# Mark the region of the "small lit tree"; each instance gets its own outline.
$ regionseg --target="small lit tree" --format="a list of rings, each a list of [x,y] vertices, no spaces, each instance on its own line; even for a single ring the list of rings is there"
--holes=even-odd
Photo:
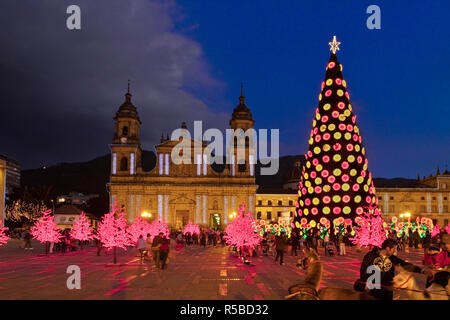
[[[381,247],[383,241],[387,239],[386,232],[385,222],[380,215],[380,211],[375,206],[371,205],[371,206],[365,208],[363,214],[354,221],[360,225],[354,227],[355,234],[354,238],[349,239],[354,243],[363,246],[370,247],[372,246]]]
[[[240,208],[237,217],[228,224],[226,229],[224,238],[228,245],[233,245],[237,247],[237,248],[241,248],[242,253],[245,246],[252,250],[254,248],[261,242],[262,238],[259,233],[256,221],[253,218],[250,212],[245,213],[246,209],[244,202]]]
[[[93,237],[92,231],[90,227],[90,223],[86,216],[84,212],[82,212],[78,218],[74,221],[73,227],[71,231],[71,237],[81,242],[81,250],[83,247],[83,241],[88,241],[94,238]]]
[[[441,233],[441,229],[437,223],[433,228],[431,232],[431,235],[433,238]]]
[[[130,235],[131,239],[132,242],[136,243],[141,235],[142,235],[144,239],[146,238],[147,234],[151,233],[150,232],[150,223],[148,223],[145,219],[141,217],[137,217],[128,228],[128,231]]]
[[[200,229],[198,225],[194,223],[190,222],[188,222],[188,224],[184,227],[183,231],[183,235],[190,233],[191,235],[195,234],[199,235],[200,233]]]
[[[54,243],[60,242],[61,234],[61,229],[57,227],[57,225],[52,214],[52,212],[50,209],[43,212],[43,216],[37,221],[31,229],[31,233],[35,239],[45,244],[45,252],[47,256],[48,250],[48,246],[49,242],[56,242]]]
[[[126,251],[126,246],[131,244],[130,241],[130,236],[127,229],[127,221],[125,217],[126,213],[121,209],[117,209],[117,202],[112,206],[112,211],[106,214],[102,217],[102,221],[99,225],[98,230],[98,238],[102,243],[103,246],[109,250],[113,249],[113,261],[115,265],[117,261],[116,249],[117,247],[122,248]]]
[[[170,233],[169,230],[168,225],[162,220],[158,220],[155,220],[151,223],[149,228],[150,240],[153,241],[154,237],[158,236],[161,232],[166,237],[168,237]]]
[[[7,243],[7,242],[10,238],[6,233],[7,228],[6,227],[2,227],[1,229],[0,227],[0,246],[1,246]]]

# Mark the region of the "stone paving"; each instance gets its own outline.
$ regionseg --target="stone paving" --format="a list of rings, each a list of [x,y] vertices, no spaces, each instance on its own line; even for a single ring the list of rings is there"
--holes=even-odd
[[[33,243],[35,250],[26,250],[19,248],[20,244],[18,240],[10,240],[7,245],[0,247],[0,299],[154,299],[171,300],[186,299],[219,300],[228,299],[248,300],[283,299],[290,285],[301,282],[306,274],[294,266],[298,257],[285,256],[285,265],[281,266],[274,262],[273,256],[262,256],[251,259],[251,265],[245,265],[226,247],[205,247],[193,246],[185,248],[180,251],[171,250],[171,258],[167,269],[163,270],[155,268],[151,260],[141,264],[136,249],[131,247],[128,251],[118,250],[118,260],[116,266],[112,262],[112,253],[102,252],[101,256],[97,256],[95,247],[88,247],[83,250],[63,254],[58,252],[45,257],[43,244]],[[324,274],[322,286],[352,288],[354,281],[358,278],[360,262],[365,252],[347,249],[347,256],[323,257],[323,250],[320,251],[324,265]],[[66,272],[68,265],[78,265],[81,269],[81,290],[69,290],[66,285],[67,278],[71,275]],[[423,253],[422,249],[413,249],[409,252],[399,252],[400,257],[420,266]]]

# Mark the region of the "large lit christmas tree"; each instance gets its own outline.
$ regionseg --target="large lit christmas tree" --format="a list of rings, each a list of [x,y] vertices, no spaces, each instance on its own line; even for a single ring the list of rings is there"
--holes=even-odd
[[[299,184],[298,199],[295,220],[295,227],[319,228],[320,224],[330,226],[332,230],[338,223],[338,218],[350,219],[354,222],[355,218],[363,214],[364,208],[370,205],[377,206],[377,200],[371,174],[368,170],[368,164],[359,129],[356,123],[356,117],[353,113],[346,82],[342,74],[342,66],[339,62],[336,55],[340,43],[335,36],[330,44],[332,53],[326,68],[325,78],[321,85],[321,92],[319,96],[319,104],[313,120],[309,143],[309,148],[305,156],[306,162],[303,168]]]

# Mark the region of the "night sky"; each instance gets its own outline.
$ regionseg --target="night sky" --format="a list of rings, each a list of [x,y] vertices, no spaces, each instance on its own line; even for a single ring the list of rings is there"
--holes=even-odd
[[[237,104],[242,80],[247,103],[253,114],[256,128],[280,128],[281,155],[303,154],[306,150],[313,117],[330,53],[328,43],[335,34],[342,43],[337,56],[344,67],[343,71],[369,160],[369,168],[375,177],[415,177],[436,172],[438,165],[443,172],[450,158],[450,29],[448,25],[450,1],[295,1],[181,0],[177,1],[55,0],[2,0],[0,4],[0,85],[1,91],[0,126],[2,130],[0,153],[18,159],[23,169],[66,162],[86,161],[108,153],[113,134],[113,116],[124,100],[128,78],[131,82],[132,99],[142,120],[141,141],[144,149],[152,150],[162,133],[168,134],[185,120],[191,129],[195,120],[204,120],[204,128],[226,129],[233,109]],[[66,7],[72,4],[81,6],[81,31],[71,31],[66,28]],[[366,8],[373,3],[381,7],[381,30],[368,30]]]

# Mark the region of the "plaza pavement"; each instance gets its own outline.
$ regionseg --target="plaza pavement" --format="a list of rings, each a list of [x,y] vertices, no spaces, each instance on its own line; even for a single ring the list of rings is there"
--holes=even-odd
[[[58,252],[45,257],[43,245],[33,241],[34,250],[21,250],[19,240],[12,239],[7,245],[0,247],[0,299],[155,299],[168,300],[189,299],[216,300],[231,299],[246,300],[283,299],[289,286],[303,281],[305,272],[295,267],[297,257],[285,255],[285,265],[281,266],[274,262],[273,256],[262,256],[251,259],[251,266],[245,265],[226,247],[205,247],[193,246],[185,248],[180,251],[171,250],[171,258],[167,269],[163,270],[154,267],[152,261],[140,264],[136,248],[125,251],[119,249],[117,265],[112,264],[112,253],[102,252],[101,256],[96,256],[96,248],[88,247],[83,250],[63,254]],[[347,248],[347,256],[323,257],[323,250],[319,251],[325,268],[322,286],[352,288],[354,281],[358,278],[360,263],[366,251],[358,252]],[[81,290],[69,290],[66,285],[67,278],[71,275],[66,272],[68,265],[78,265],[81,269]],[[400,257],[420,266],[423,253],[423,249],[412,249],[409,253],[399,252]],[[419,281],[423,284],[424,276],[419,276]]]

